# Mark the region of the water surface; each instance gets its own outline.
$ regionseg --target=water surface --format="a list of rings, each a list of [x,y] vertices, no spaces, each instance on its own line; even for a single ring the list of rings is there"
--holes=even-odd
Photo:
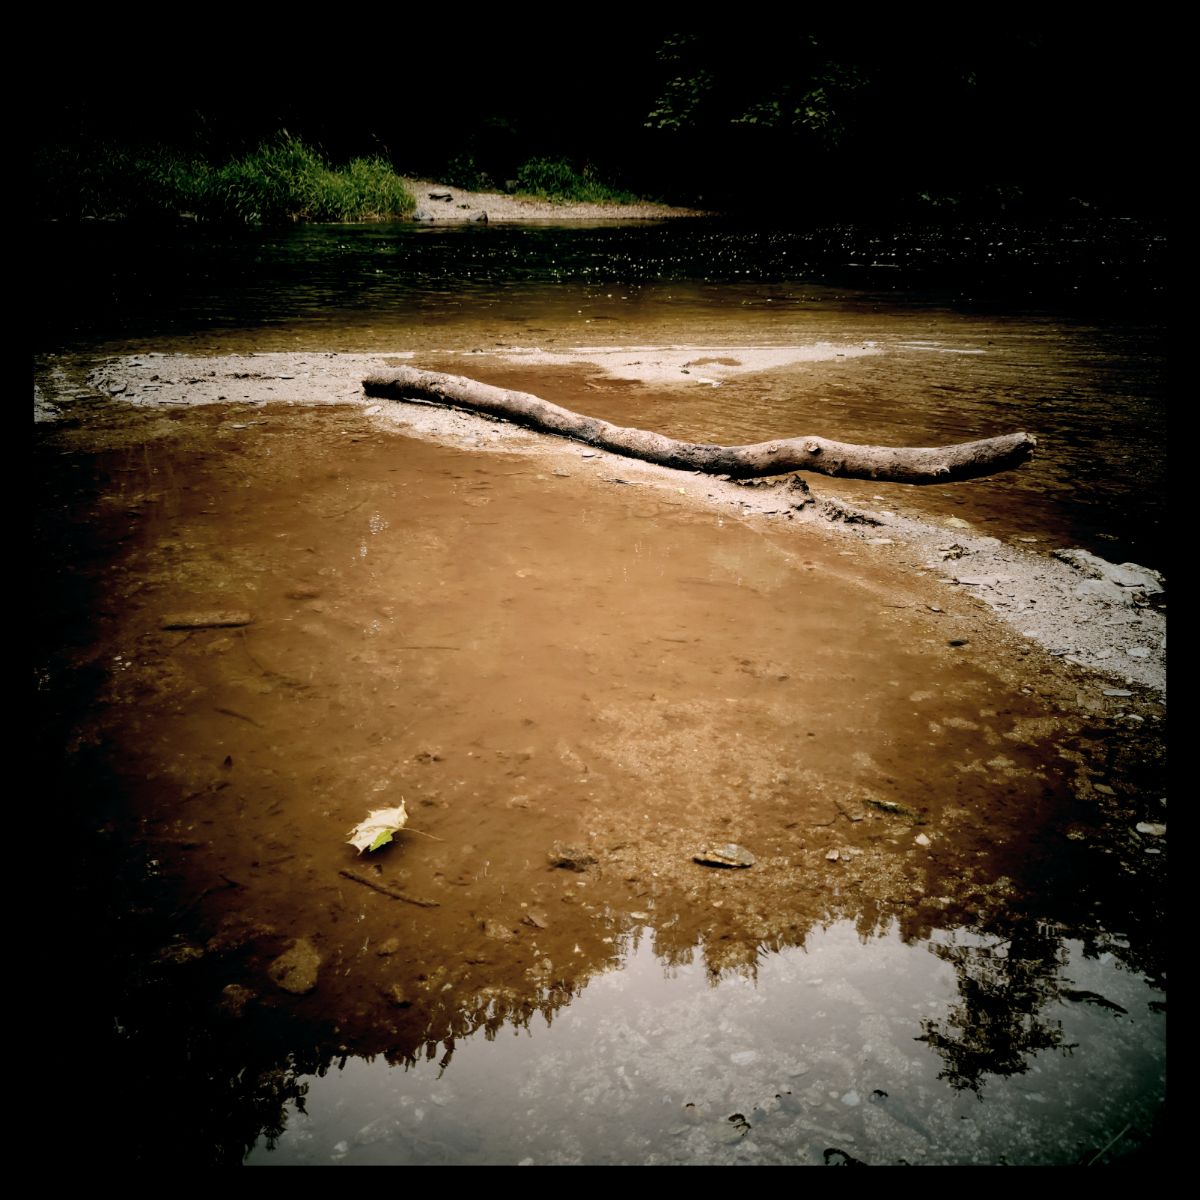
[[[373,427],[357,409],[224,405],[193,411],[132,410],[79,386],[72,420],[38,438],[35,637],[37,760],[68,821],[67,926],[56,944],[62,1075],[96,1096],[72,1134],[97,1154],[147,1162],[1108,1162],[1152,1148],[1163,1095],[1165,840],[1135,826],[1166,821],[1160,707],[1142,695],[1120,696],[992,623],[970,599],[842,542],[734,519],[663,490],[613,482],[570,448],[496,455],[422,444]],[[1121,299],[1071,306],[1061,280],[1085,278],[1053,258],[1044,303],[998,288],[987,305],[903,263],[906,291],[881,284],[891,265],[857,288],[781,261],[797,243],[676,232],[668,230],[308,230],[240,238],[223,248],[175,237],[103,276],[116,307],[76,309],[41,365],[78,381],[90,358],[125,349],[393,349],[441,369],[470,355],[481,377],[680,436],[738,441],[801,430],[873,441],[955,440],[1023,425],[1048,447],[1033,469],[949,489],[878,489],[888,504],[967,517],[997,535],[1080,540],[1153,563],[1158,500],[1118,460],[1162,472],[1158,333]],[[533,371],[512,347],[786,345],[874,340],[881,354],[709,386],[646,387],[579,365]],[[344,843],[366,811],[405,799],[414,829],[368,863]],[[314,988],[288,992],[276,964],[300,942],[320,959]],[[752,870],[714,870],[692,861],[699,848],[728,841],[754,851]],[[163,629],[179,611],[245,611],[237,628]]]

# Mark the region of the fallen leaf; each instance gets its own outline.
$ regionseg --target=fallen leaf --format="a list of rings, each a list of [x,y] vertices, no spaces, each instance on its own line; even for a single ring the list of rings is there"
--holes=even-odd
[[[399,806],[391,809],[372,810],[365,819],[350,831],[347,843],[356,847],[360,854],[366,851],[374,851],[391,842],[394,834],[403,829],[407,822],[408,816],[404,801]]]

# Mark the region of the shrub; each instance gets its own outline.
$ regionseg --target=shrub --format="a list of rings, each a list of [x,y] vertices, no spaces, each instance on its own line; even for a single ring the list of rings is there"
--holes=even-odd
[[[637,197],[628,192],[614,188],[598,180],[591,165],[586,165],[581,174],[565,159],[536,158],[530,160],[517,172],[518,192],[556,201],[624,204],[637,202]]]
[[[331,168],[315,150],[285,132],[245,155],[217,166],[161,149],[133,153],[99,147],[84,155],[66,150],[44,152],[37,163],[45,215],[92,216],[139,216],[172,215],[186,210],[212,220],[232,220],[249,224],[273,223],[291,220],[348,221],[406,215],[414,209],[416,202],[385,160],[358,158],[341,169]]]

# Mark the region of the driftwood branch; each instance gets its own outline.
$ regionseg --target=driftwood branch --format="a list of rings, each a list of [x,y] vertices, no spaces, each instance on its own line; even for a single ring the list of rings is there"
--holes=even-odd
[[[799,470],[840,477],[918,484],[944,483],[988,475],[1018,466],[1031,456],[1036,440],[1025,432],[938,448],[896,448],[847,444],[815,436],[791,438],[733,447],[687,443],[645,430],[622,427],[568,410],[529,394],[499,388],[462,377],[407,368],[398,368],[366,377],[362,384],[368,397],[420,401],[485,413],[619,454],[670,467],[741,478],[776,475]]]

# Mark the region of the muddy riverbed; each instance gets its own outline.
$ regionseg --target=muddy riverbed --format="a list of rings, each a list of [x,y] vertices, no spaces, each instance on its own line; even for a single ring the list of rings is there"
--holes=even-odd
[[[616,1039],[610,1069],[657,1055],[654,1090],[637,1098],[664,1116],[651,1145],[620,1135],[624,1084],[600,1081],[587,1139],[561,1111],[594,1075],[590,1036],[529,1055],[542,1111],[524,1152],[501,1110],[511,1063],[475,1090],[493,1098],[495,1128],[474,1102],[475,1139],[422,1138],[392,1111],[369,1112],[378,1084],[351,1087],[349,1140],[295,1113],[277,1153],[310,1161],[742,1161],[756,1143],[765,1161],[823,1161],[827,1149],[864,1161],[993,1161],[995,1146],[937,1133],[964,1093],[976,1104],[1071,1044],[1052,1014],[1068,992],[1098,996],[1136,1025],[1138,1071],[1155,1070],[1163,977],[1157,933],[1163,837],[1135,829],[1164,824],[1160,692],[1132,679],[1091,673],[999,620],[974,588],[948,579],[940,556],[887,530],[790,510],[780,491],[680,477],[468,417],[439,415],[435,441],[386,422],[368,404],[132,406],[120,398],[90,402],[88,421],[44,437],[45,610],[37,692],[63,801],[74,801],[79,854],[102,874],[72,882],[106,946],[100,973],[115,993],[129,1109],[137,1155],[153,1159],[166,1145],[159,1105],[183,1091],[219,1157],[239,1159],[333,1063],[442,1064],[406,1102],[425,1109],[456,1076],[455,1047],[561,1017],[613,972],[640,962],[650,1029]],[[875,1010],[879,1048],[915,1046],[917,1065],[862,1077],[862,1102],[918,1073],[922,1086],[897,1098],[924,1117],[879,1129],[813,1116],[827,1102],[842,1119],[860,1089],[859,1023]],[[1149,1137],[1155,1108],[1153,1084],[1120,1111],[1008,1152],[1014,1162],[1099,1152],[1124,1123],[1127,1150]],[[788,987],[814,987],[836,1027],[787,1043],[786,1029],[702,1014],[748,987],[771,1012]],[[361,858],[345,839],[366,812],[404,800],[412,832]],[[915,991],[908,1017],[891,1009],[889,976],[862,947],[920,948],[895,986]],[[1100,958],[1147,981],[1130,998],[1111,977],[1086,989],[1064,963]],[[729,842],[753,852],[750,869],[705,867],[695,856]],[[583,382],[534,372],[523,381],[563,403]],[[755,1142],[739,1077],[776,1116]],[[654,997],[651,962],[701,983]],[[1023,1093],[997,1105],[1007,1130],[1031,1123]],[[811,946],[834,965],[805,980],[795,953]],[[594,1018],[607,1039],[626,1002],[619,990]],[[1104,614],[1152,624],[1162,615],[1131,603]],[[985,1007],[971,1011],[979,963],[992,973]],[[843,980],[866,968],[875,982],[847,999]],[[1104,1028],[1073,1054],[1112,1053]],[[696,1075],[690,1042],[724,1069]]]
[[[1113,576],[1068,548],[1164,571],[1161,359],[1151,321],[979,308],[789,281],[751,257],[752,281],[589,276],[599,233],[538,231],[528,243],[496,230],[298,233],[301,249],[264,239],[242,286],[197,274],[158,311],[115,274],[108,326],[48,345],[35,366],[35,759],[57,827],[49,882],[47,1106],[66,1115],[71,1141],[100,1163],[1111,1163],[1158,1155],[1165,1093],[1165,582]],[[364,399],[358,380],[388,361],[467,375],[681,438],[735,442],[807,432],[875,443],[936,444],[1025,428],[1040,440],[1034,463],[992,480],[920,489],[812,478],[816,501],[801,508],[785,480],[752,487],[649,467],[462,414]],[[383,850],[360,856],[346,839],[368,812],[404,801],[410,824]],[[680,251],[718,259],[733,242],[680,232]],[[727,845],[745,868],[697,863]],[[1117,468],[1125,456],[1144,466],[1144,486]],[[638,271],[659,260],[640,233]],[[526,281],[524,250],[546,259]]]

